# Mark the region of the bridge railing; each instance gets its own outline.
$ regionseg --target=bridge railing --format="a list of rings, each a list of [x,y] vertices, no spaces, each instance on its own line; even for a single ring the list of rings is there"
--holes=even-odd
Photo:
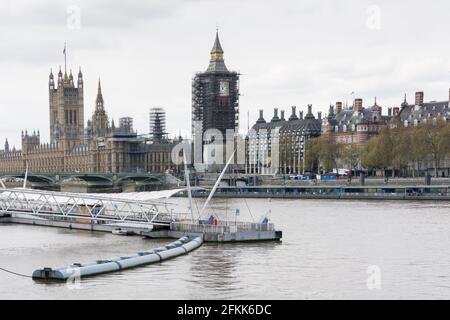
[[[257,231],[273,231],[274,229],[274,224],[272,223],[259,223],[251,222],[239,221],[223,220],[219,220],[217,224],[217,225],[222,226],[236,226],[238,230]]]
[[[176,231],[186,232],[199,233],[229,233],[229,227],[224,226],[210,225],[205,225],[189,223],[176,222],[172,222],[171,225],[171,230]]]
[[[23,213],[31,215],[43,217],[49,219],[78,219],[84,223],[89,223],[92,221],[105,223],[110,222],[128,222],[150,224],[162,224],[167,225],[177,217],[170,212],[160,211],[163,208],[159,202],[148,202],[136,200],[118,199],[103,197],[96,197],[65,193],[58,193],[20,189],[6,189],[0,193],[0,212],[9,213]]]
[[[171,229],[175,231],[189,232],[198,233],[234,233],[238,231],[274,231],[274,224],[270,223],[265,223],[263,224],[259,223],[245,222],[223,221],[219,221],[216,225],[204,223],[180,222],[171,222]]]

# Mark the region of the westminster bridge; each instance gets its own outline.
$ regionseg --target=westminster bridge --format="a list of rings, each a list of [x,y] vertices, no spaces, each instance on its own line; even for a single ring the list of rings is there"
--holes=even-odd
[[[42,189],[61,190],[61,188],[78,186],[87,189],[86,191],[104,190],[121,191],[126,188],[130,190],[159,190],[180,182],[176,177],[162,173],[82,173],[78,172],[70,173],[46,173],[42,172],[36,173],[32,172],[28,172],[27,177],[27,183],[31,188]],[[7,184],[11,183],[14,179],[25,179],[25,172],[11,172],[9,173],[0,173],[0,177]]]

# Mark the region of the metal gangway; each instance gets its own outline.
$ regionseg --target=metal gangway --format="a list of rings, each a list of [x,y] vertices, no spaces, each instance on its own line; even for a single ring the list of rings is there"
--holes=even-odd
[[[134,194],[85,194],[36,190],[19,188],[0,190],[0,213],[15,215],[22,214],[53,220],[98,224],[111,224],[126,223],[144,226],[169,226],[172,222],[185,219],[188,212],[175,212],[173,208],[179,205],[166,201],[158,200],[158,197],[150,196],[153,192]],[[170,192],[174,194],[183,190],[178,189]]]

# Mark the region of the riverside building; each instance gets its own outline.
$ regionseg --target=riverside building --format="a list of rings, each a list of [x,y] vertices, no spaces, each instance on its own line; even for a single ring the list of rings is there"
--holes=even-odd
[[[250,174],[302,173],[303,169],[303,157],[301,149],[302,135],[304,140],[320,136],[321,130],[321,112],[319,112],[316,118],[312,112],[312,105],[308,105],[307,113],[304,117],[302,110],[297,117],[295,105],[291,107],[291,114],[287,120],[283,109],[279,114],[277,108],[274,109],[273,118],[269,121],[265,121],[262,109],[259,112],[259,117],[248,134],[247,147],[246,172]]]
[[[144,172],[163,172],[170,169],[176,171],[180,171],[178,167],[172,164],[170,154],[173,146],[177,141],[164,140],[155,142],[138,134],[133,128],[133,119],[129,117],[120,118],[117,126],[109,117],[105,108],[101,85],[99,80],[94,112],[84,127],[84,83],[81,67],[75,82],[72,72],[59,70],[56,81],[52,72],[50,72],[48,84],[49,96],[49,112],[50,142],[42,143],[40,131],[35,132],[22,131],[20,150],[10,149],[8,141],[6,141],[4,150],[0,152],[0,173],[17,173],[24,172],[27,166],[31,172],[59,173],[74,172],[97,173]]]

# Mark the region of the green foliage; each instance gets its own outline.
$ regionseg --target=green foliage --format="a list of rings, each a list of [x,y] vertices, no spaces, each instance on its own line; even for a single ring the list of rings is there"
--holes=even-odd
[[[307,141],[307,148],[305,166],[306,171],[311,171],[315,168],[327,172],[337,169],[339,162],[347,168],[354,170],[360,166],[370,170],[383,170],[392,169],[392,173],[405,171],[409,168],[414,168],[418,165],[432,160],[436,176],[441,160],[450,157],[450,123],[442,120],[430,120],[416,126],[405,128],[402,123],[394,121],[387,126],[377,135],[363,144],[338,144],[332,135],[324,135]]]
[[[395,122],[381,131],[379,135],[366,142],[361,148],[360,158],[362,166],[369,169],[392,169],[401,171],[405,169],[409,166],[415,167],[414,164],[425,162],[432,159],[436,175],[441,160],[450,156],[450,123],[440,120],[431,120],[413,127],[406,128],[399,122]]]
[[[314,143],[311,147],[310,152],[318,163],[318,167],[323,171],[327,172],[331,171],[336,168],[337,170],[337,160],[339,159],[341,151],[341,147],[336,142],[334,138],[330,135],[323,135],[318,138],[314,139]]]

